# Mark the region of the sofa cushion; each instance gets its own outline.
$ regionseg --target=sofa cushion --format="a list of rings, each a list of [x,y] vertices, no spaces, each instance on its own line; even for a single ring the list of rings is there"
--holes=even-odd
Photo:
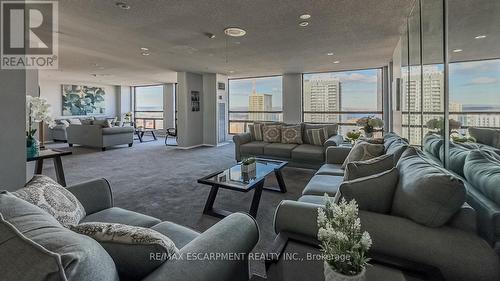
[[[340,164],[325,164],[320,167],[320,168],[316,173],[316,175],[324,175],[343,176],[345,172],[345,171]]]
[[[131,211],[116,207],[112,207],[92,214],[87,216],[81,220],[81,223],[90,222],[118,223],[123,224],[134,226],[146,227],[150,227],[157,224],[161,222],[159,219],[139,213]]]
[[[182,249],[186,245],[200,235],[199,233],[193,230],[188,228],[171,222],[166,221],[158,224],[150,228],[170,238],[174,243],[178,249]]]
[[[475,151],[470,151],[466,158],[464,166],[464,173],[466,180],[488,198],[498,204],[500,204],[500,156],[494,152],[485,150],[473,150]]]
[[[104,135],[121,134],[128,133],[132,133],[134,132],[134,128],[129,126],[124,126],[126,127],[119,127],[103,128],[102,130],[102,134]]]
[[[4,191],[0,193],[0,212],[5,220],[14,226],[23,236],[44,248],[48,251],[58,254],[67,280],[118,280],[118,275],[113,261],[106,251],[97,242],[90,238],[76,233],[64,227],[52,216],[40,208]],[[14,269],[9,267],[2,267],[1,277],[9,276],[5,274],[20,274],[19,279],[7,279],[10,280],[23,280],[23,278],[29,279],[34,276],[25,276],[23,269],[12,272],[8,269]],[[27,254],[29,253],[23,251],[18,251],[15,258],[29,261],[34,257]],[[4,255],[1,249],[3,245],[0,243],[0,257]],[[0,232],[0,237],[4,236]]]
[[[262,129],[263,136],[263,140],[264,142],[273,143],[280,143],[281,141],[281,125],[271,125],[265,124]]]
[[[429,134],[424,138],[423,145],[423,150],[433,156],[437,158],[439,158],[439,152],[442,145],[443,147],[444,142],[442,136],[434,134]]]
[[[316,175],[308,182],[302,193],[304,195],[317,195],[322,196],[326,193],[331,196],[335,196],[337,192],[339,187],[343,180],[343,176]]]
[[[380,144],[372,144],[367,142],[361,141],[357,141],[350,151],[344,162],[341,167],[346,168],[347,163],[355,161],[361,161],[366,160],[377,157],[383,154],[384,150],[384,145]]]
[[[418,223],[432,227],[438,227],[447,223],[454,214],[458,211],[465,201],[466,190],[462,181],[443,168],[439,166],[429,159],[421,152],[415,148],[409,147],[403,154],[397,165],[400,174],[398,184],[395,192],[392,209],[392,214],[408,218]]]
[[[263,141],[262,128],[263,124],[258,123],[254,123],[249,125],[249,131],[251,135],[252,140],[257,141]]]
[[[358,205],[360,210],[370,211],[380,213],[389,213],[391,209],[395,189],[398,182],[398,172],[396,168],[389,169],[390,170],[377,174],[348,181],[344,181],[339,187],[340,195],[348,201],[355,199]]]
[[[292,144],[276,143],[272,143],[270,144],[265,146],[264,149],[264,155],[268,156],[272,156],[282,158],[290,159],[291,157],[291,151],[298,145],[296,144]]]
[[[255,156],[264,155],[264,147],[270,144],[265,142],[259,141],[254,141],[240,145],[240,153],[243,155],[251,155]]]
[[[467,156],[471,150],[461,145],[458,145],[450,141],[449,150],[449,154],[448,169],[463,177],[464,177],[464,167]],[[444,164],[444,146],[442,146],[440,150],[440,159]]]
[[[307,123],[303,123],[303,128],[302,132],[303,136],[303,140],[305,144],[312,144],[309,139],[306,132],[310,129],[315,129],[326,128],[327,135],[327,139],[332,136],[338,134],[338,124],[319,124]]]
[[[75,196],[65,188],[47,176],[41,175],[34,175],[32,179],[26,184],[24,188],[18,190],[12,194],[22,199],[43,209],[59,221],[63,226],[67,227],[70,225],[78,224],[81,219],[85,217],[85,209]]]
[[[316,204],[321,205],[325,205],[326,201],[325,200],[325,196],[313,195],[303,195],[296,201],[300,202]]]
[[[302,135],[302,125],[298,124],[300,125],[294,125],[282,126],[281,131],[281,135],[282,137],[281,142],[287,144],[303,144]]]
[[[368,160],[362,161],[355,161],[348,163],[345,169],[344,180],[353,180],[359,178],[373,175],[378,174],[391,169],[394,167],[394,156],[391,154],[385,154]]]
[[[113,259],[119,274],[121,278],[131,280],[138,280],[143,278],[173,256],[180,253],[173,241],[164,235],[152,229],[121,224],[93,222],[91,223],[85,223],[69,227],[74,231],[83,235],[87,235],[100,243]]]
[[[474,138],[475,138],[478,143],[484,144],[495,147],[500,148],[500,146],[497,146],[498,139],[500,136],[500,129],[484,128],[470,127],[468,130],[469,134]]]
[[[309,144],[301,144],[303,145],[299,145],[292,150],[292,158],[293,160],[309,162],[323,162],[324,160],[324,148],[321,146],[317,146]]]
[[[96,120],[92,121],[93,126],[94,125],[98,125],[102,127],[103,128],[108,128],[112,127],[112,125],[110,121],[106,120]]]
[[[81,120],[77,118],[71,118],[73,119],[68,119],[69,124],[80,125],[82,124]]]
[[[386,154],[393,155],[394,166],[397,162],[398,162],[402,154],[409,146],[409,145],[405,140],[401,139],[397,139],[391,143],[387,148],[385,152]]]
[[[325,142],[328,138],[328,133],[326,127],[322,127],[324,128],[314,129],[310,129],[306,130],[306,134],[308,139],[309,144],[315,145],[318,146],[323,146]]]
[[[35,280],[64,281],[66,279],[59,255],[46,249],[23,235],[14,226],[4,219],[0,212],[0,264],[2,280],[30,281]]]

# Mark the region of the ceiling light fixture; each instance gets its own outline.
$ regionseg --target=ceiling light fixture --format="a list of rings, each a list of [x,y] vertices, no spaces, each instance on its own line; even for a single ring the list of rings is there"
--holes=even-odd
[[[224,33],[228,36],[235,37],[240,37],[246,35],[246,31],[244,29],[237,27],[226,27],[228,28],[224,29]]]
[[[339,64],[341,62],[339,61],[334,61],[333,63],[335,64]]]
[[[464,51],[461,49],[454,49],[453,52],[456,53]]]
[[[298,17],[301,19],[306,20],[312,17],[311,16],[310,14],[303,14]]]
[[[141,51],[145,52],[149,51],[149,48],[145,47],[141,47],[141,49],[140,47]]]
[[[479,35],[474,37],[476,38],[474,39],[483,39],[487,37],[486,35]]]
[[[141,55],[144,56],[148,56],[151,54],[148,52],[142,52]]]
[[[333,56],[335,54],[331,52],[326,54],[329,56]]]
[[[299,26],[304,27],[308,26],[309,24],[309,22],[305,21],[302,22],[301,23],[300,21]]]
[[[211,33],[205,33],[205,34],[208,38],[212,39],[216,38],[215,34]]]
[[[116,2],[115,5],[116,7],[126,10],[130,9],[130,7],[127,3],[123,2]]]

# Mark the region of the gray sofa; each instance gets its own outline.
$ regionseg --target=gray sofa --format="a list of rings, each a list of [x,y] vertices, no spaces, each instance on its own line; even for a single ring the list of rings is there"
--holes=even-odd
[[[243,158],[253,156],[288,161],[290,166],[309,168],[316,169],[324,163],[325,159],[325,152],[328,147],[340,145],[343,141],[343,137],[338,134],[338,124],[321,124],[301,123],[303,144],[268,143],[263,141],[258,141],[254,140],[250,132],[234,135],[233,140],[235,144],[235,157],[238,162]],[[327,126],[329,137],[322,146],[314,145],[309,142],[306,136],[306,130],[323,127]]]
[[[75,195],[85,208],[87,216],[80,222],[101,222],[118,223],[151,228],[169,237],[180,251],[180,258],[167,260],[141,280],[154,281],[174,280],[207,281],[238,281],[249,280],[248,254],[257,243],[259,236],[258,228],[255,220],[248,215],[241,213],[232,214],[202,233],[190,229],[171,222],[162,222],[156,218],[113,206],[113,198],[111,189],[105,178],[70,186],[68,190]],[[127,276],[119,276],[113,260],[99,243],[89,237],[75,233],[59,224],[53,217],[39,208],[6,192],[0,192],[0,267],[2,271],[0,280],[64,280],[93,281],[132,280]],[[245,254],[241,260],[213,259],[190,259],[187,255],[202,255],[215,253],[222,254],[240,253]],[[49,259],[56,255],[64,272],[60,272],[57,267],[50,267]],[[135,257],[120,255],[121,263],[128,259],[131,265],[141,267]],[[12,259],[12,255],[16,255],[16,259]]]
[[[67,141],[70,147],[74,144],[77,144],[85,146],[101,148],[104,151],[108,147],[127,144],[130,148],[133,145],[134,129],[133,127],[116,127],[104,128],[100,125],[79,125],[71,124],[66,128],[67,137]]]
[[[438,269],[446,280],[500,280],[500,265],[498,257],[488,243],[478,236],[476,216],[476,211],[469,205],[465,203],[446,224],[438,227],[430,227],[416,222],[410,219],[390,213],[382,213],[360,210],[360,217],[363,228],[370,233],[373,243],[370,253],[375,256],[379,255],[389,257],[397,262],[401,260],[433,267]],[[319,245],[317,238],[317,208],[324,206],[324,192],[334,197],[343,181],[342,170],[340,166],[348,153],[348,149],[340,147],[331,147],[327,149],[326,164],[315,175],[303,191],[302,196],[296,201],[285,200],[280,203],[275,214],[274,224],[276,233],[280,236],[288,237],[302,244],[302,248],[310,248],[311,252],[316,252]],[[392,146],[405,145],[403,140],[393,134],[388,134],[385,138],[384,143],[386,154],[396,150]],[[413,172],[409,167],[421,167],[413,164],[398,172],[411,176]],[[438,167],[434,160],[423,157],[423,161],[434,167]],[[376,190],[374,190],[373,200],[378,200]]]

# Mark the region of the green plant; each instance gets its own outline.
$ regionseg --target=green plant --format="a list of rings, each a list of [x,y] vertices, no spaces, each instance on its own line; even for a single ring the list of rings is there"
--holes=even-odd
[[[27,95],[26,98],[26,131],[27,145],[29,146],[34,140],[37,129],[34,125],[34,123],[44,122],[50,127],[54,126],[54,122],[50,114],[50,106],[47,102],[47,100],[39,97],[34,97]]]
[[[468,136],[465,136],[458,133],[455,133],[451,135],[450,136],[453,142],[458,143],[462,143],[471,142],[475,143],[476,141],[476,139],[472,137]]]
[[[247,158],[244,158],[241,162],[242,165],[249,165],[255,163],[256,161],[255,157],[251,157]]]
[[[343,197],[339,204],[335,204],[332,198],[325,194],[325,208],[318,208],[318,216],[317,221],[319,229],[318,234],[318,239],[321,243],[321,251],[326,261],[335,272],[350,276],[358,274],[363,271],[369,260],[367,253],[371,246],[372,241],[368,232],[362,232],[360,220],[358,216],[358,207],[356,201],[352,200],[348,203]]]
[[[374,132],[375,128],[380,128],[384,125],[383,121],[379,118],[372,116],[367,116],[361,118],[357,120],[356,124],[361,127],[361,129],[365,131],[366,133],[370,133]]]
[[[426,122],[426,127],[432,131],[434,133],[436,133],[440,135],[443,135],[444,129],[444,118],[441,117],[439,118],[430,119],[430,120]],[[456,130],[460,129],[462,124],[460,122],[453,119],[449,119],[449,133],[456,132]]]
[[[361,136],[361,132],[354,130],[353,131],[347,132],[346,136],[348,140],[352,141],[356,141]]]

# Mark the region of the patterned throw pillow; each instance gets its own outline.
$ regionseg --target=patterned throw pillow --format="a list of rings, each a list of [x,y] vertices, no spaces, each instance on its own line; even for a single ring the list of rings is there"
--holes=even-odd
[[[35,175],[25,186],[25,187],[14,192],[12,194],[19,198],[39,207],[47,212],[60,222],[63,226],[67,227],[78,224],[80,220],[86,216],[85,209],[75,196],[65,188],[60,185],[49,177],[41,175]]]
[[[75,118],[73,119],[68,119],[69,124],[73,124],[80,125],[82,124],[80,119]]]
[[[276,143],[281,142],[281,125],[264,125],[262,129],[263,139],[264,142],[272,143]]]
[[[252,139],[256,141],[263,141],[263,137],[262,130],[263,124],[257,123],[253,123],[255,124],[249,125],[249,130],[251,134]]]
[[[302,126],[300,125],[295,125],[293,126],[283,126],[281,129],[281,133],[282,137],[281,142],[287,144],[303,144],[302,135]]]
[[[363,141],[357,141],[349,153],[344,162],[342,166],[344,170],[348,163],[355,161],[362,161],[374,158],[379,156],[384,153],[384,144],[373,144]]]
[[[328,137],[328,133],[326,128],[320,128],[318,129],[309,129],[306,131],[308,139],[310,144],[321,146],[323,146],[325,142]]]
[[[69,227],[76,232],[90,237],[99,242],[104,249],[108,252],[115,262],[116,268],[121,277],[127,276],[127,280],[141,280],[147,275],[167,260],[179,255],[179,251],[173,241],[166,236],[152,229],[121,224],[94,222],[89,222]]]
[[[110,122],[111,121],[105,120],[94,120],[92,124],[94,125],[98,125],[102,127],[103,128],[107,128],[111,127]]]

